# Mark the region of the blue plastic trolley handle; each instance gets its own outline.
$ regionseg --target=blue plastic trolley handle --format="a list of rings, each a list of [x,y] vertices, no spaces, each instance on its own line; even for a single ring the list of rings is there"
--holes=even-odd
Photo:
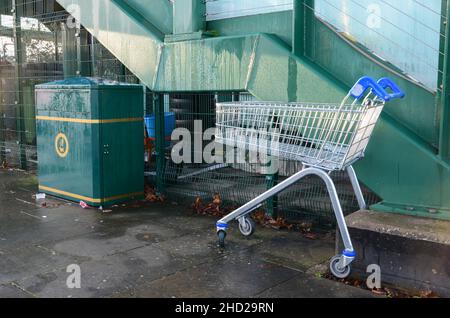
[[[396,98],[402,98],[406,95],[399,89],[399,87],[388,78],[382,78],[377,82],[372,78],[368,76],[364,76],[354,85],[350,92],[351,96],[352,96],[356,99],[360,99],[365,96],[367,89],[371,88],[373,93],[375,93],[377,96],[385,101],[389,101]],[[384,89],[389,88],[394,92],[390,94]]]
[[[386,90],[388,87],[394,93],[390,94],[389,95],[391,100],[393,99],[400,98],[398,99],[404,98],[406,94],[391,80],[388,78],[381,78],[378,82],[378,83],[382,88]]]

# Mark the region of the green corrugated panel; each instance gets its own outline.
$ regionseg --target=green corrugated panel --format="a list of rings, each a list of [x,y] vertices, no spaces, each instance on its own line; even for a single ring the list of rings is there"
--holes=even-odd
[[[133,198],[142,197],[143,193],[143,101],[143,86],[83,78],[74,78],[36,86],[37,130],[37,139],[39,162],[39,181],[40,191],[76,201],[83,201],[94,206],[107,205]]]

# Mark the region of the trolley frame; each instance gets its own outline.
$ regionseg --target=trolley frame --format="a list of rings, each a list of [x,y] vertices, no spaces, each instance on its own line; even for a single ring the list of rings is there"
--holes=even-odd
[[[247,216],[260,207],[264,202],[295,184],[307,176],[313,175],[317,176],[323,180],[327,188],[345,249],[340,255],[336,255],[330,262],[330,270],[337,278],[346,278],[350,273],[351,269],[350,265],[356,257],[356,253],[354,249],[334,182],[329,175],[330,171],[345,170],[349,177],[360,209],[363,210],[367,208],[365,200],[356,174],[352,164],[362,158],[373,131],[373,126],[368,134],[366,142],[356,155],[349,160],[349,153],[356,136],[347,139],[346,143],[340,142],[334,142],[334,152],[339,152],[339,161],[331,164],[327,160],[328,156],[322,156],[325,147],[329,147],[329,140],[337,141],[333,135],[346,133],[335,128],[339,125],[339,118],[344,118],[342,112],[345,108],[349,99],[354,98],[351,107],[357,106],[358,101],[362,101],[359,106],[365,108],[382,107],[371,125],[375,126],[386,102],[398,98],[403,98],[405,95],[394,82],[387,78],[382,78],[377,82],[366,75],[356,83],[335,111],[335,118],[329,117],[327,125],[329,131],[321,132],[320,149],[316,149],[313,157],[310,150],[306,149],[307,153],[301,147],[297,147],[297,152],[294,157],[292,151],[279,152],[280,157],[301,161],[305,168],[221,219],[216,223],[216,230],[219,237],[219,245],[223,247],[229,222],[237,220],[242,233],[247,236],[252,234],[254,223]],[[219,137],[217,141],[229,145],[233,140],[223,134],[223,123],[218,119],[217,128]],[[302,142],[309,142],[312,140],[301,137]],[[247,146],[246,141],[237,146],[242,147]],[[282,136],[283,140],[286,140],[286,136]],[[279,133],[276,138],[281,138]],[[388,93],[387,89],[393,92]],[[308,104],[311,109],[312,104]],[[242,129],[237,133],[242,133]],[[242,122],[237,121],[240,125]]]

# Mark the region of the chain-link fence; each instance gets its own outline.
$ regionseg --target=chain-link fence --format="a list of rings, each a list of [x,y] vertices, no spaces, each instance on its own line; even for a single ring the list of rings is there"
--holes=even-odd
[[[37,162],[34,93],[35,85],[78,75],[100,77],[121,81],[134,82],[139,81],[119,61],[84,29],[71,21],[68,13],[53,0],[0,0],[0,166],[35,170]]]

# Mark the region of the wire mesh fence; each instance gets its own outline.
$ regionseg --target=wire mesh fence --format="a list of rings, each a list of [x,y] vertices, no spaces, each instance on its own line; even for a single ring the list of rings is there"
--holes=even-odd
[[[206,162],[203,153],[205,147],[215,140],[202,137],[207,128],[215,127],[216,119],[216,102],[245,101],[250,101],[254,100],[253,96],[245,93],[218,93],[212,94],[198,93],[196,94],[165,94],[165,110],[176,114],[176,127],[187,129],[190,133],[189,144],[194,145],[196,139],[201,141],[200,146],[191,149],[190,159],[199,158],[201,162],[191,163],[175,163],[172,154],[174,142],[167,145],[165,158],[166,162],[163,177],[166,191],[170,200],[191,204],[199,197],[205,203],[212,202],[214,196],[220,195],[224,209],[231,209],[250,201],[274,185],[301,170],[303,166],[299,162],[282,159],[278,159],[278,171],[276,176],[268,173],[264,163],[247,161],[242,162],[226,161],[228,148],[214,155],[221,159],[213,163]],[[288,219],[313,221],[317,226],[335,226],[335,219],[325,185],[319,178],[310,177],[301,181],[290,189],[279,195],[275,202],[271,200],[262,207],[263,210]],[[343,172],[333,172],[332,176],[335,182],[346,215],[358,209],[358,203],[354,194],[347,174]],[[381,200],[368,189],[363,189],[368,204],[374,204]],[[154,158],[150,160],[148,168],[151,182],[157,178]]]
[[[166,176],[167,191],[171,199],[179,200],[187,204],[193,203],[195,198],[199,198],[207,203],[212,202],[214,195],[219,194],[226,208],[236,208],[250,201],[268,189],[267,176],[258,172],[259,168],[256,164],[243,164],[234,166],[191,165],[186,166],[177,171],[172,167]],[[335,220],[326,188],[320,178],[310,177],[301,181],[296,185],[278,196],[276,211],[276,215],[291,220],[301,220],[312,221],[315,225],[331,227],[335,225]],[[358,210],[358,204],[352,190],[348,177],[343,172],[335,172],[332,176],[337,188],[344,212],[347,215]],[[286,176],[279,177],[279,181],[284,180],[287,176],[299,171],[302,167],[295,162],[283,162]],[[369,205],[379,202],[379,198],[365,187],[363,193]],[[266,203],[262,208],[267,213],[270,209]],[[176,180],[173,175],[179,176]]]
[[[86,31],[82,27],[70,28],[67,23],[69,14],[53,0],[1,0],[0,5],[0,166],[21,168],[31,170],[36,170],[38,160],[36,150],[35,105],[34,89],[35,85],[78,75],[99,77],[135,83],[139,81],[107,50]]]
[[[402,1],[368,0],[357,1],[353,0],[316,0],[312,2],[305,1],[304,5],[307,12],[313,12],[315,16],[329,24],[339,32],[352,41],[360,44],[363,48],[368,50],[381,61],[397,69],[410,79],[433,91],[440,90],[439,79],[443,74],[442,59],[445,55],[441,42],[445,40],[446,36],[442,30],[442,25],[448,22],[445,14],[446,2],[435,0],[406,0]]]

